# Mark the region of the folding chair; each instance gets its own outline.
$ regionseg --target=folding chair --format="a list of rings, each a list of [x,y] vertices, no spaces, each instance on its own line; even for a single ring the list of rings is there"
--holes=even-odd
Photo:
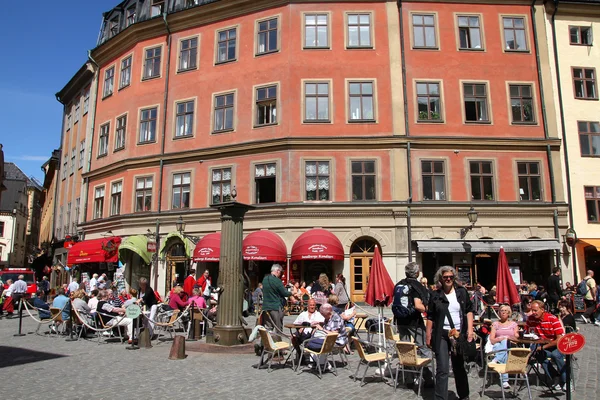
[[[338,333],[330,333],[325,336],[321,349],[318,351],[312,350],[306,347],[306,345],[312,338],[304,341],[301,355],[300,360],[302,360],[305,352],[316,357],[317,359],[317,367],[319,374],[319,379],[322,379],[322,372],[320,360],[320,356],[325,356],[324,365],[327,366],[329,355],[331,355],[336,341],[338,337]],[[337,370],[334,362],[333,364],[334,374],[337,376]],[[299,374],[304,371],[300,370]]]
[[[367,354],[364,349],[361,341],[356,338],[352,338],[356,349],[360,358],[360,360],[354,375],[354,381],[355,381],[361,365],[366,365],[361,381],[361,386],[363,386],[366,375],[367,372],[372,363],[377,363],[379,369],[381,370],[381,362],[388,362],[388,356],[387,352],[379,352],[371,354]],[[387,367],[391,377],[392,375],[391,368],[389,363],[387,363]],[[384,374],[381,374],[381,377],[385,380]]]
[[[531,350],[522,348],[513,348],[506,350],[501,350],[496,352],[488,353],[488,361],[496,354],[500,352],[508,352],[508,356],[506,364],[501,364],[486,362],[483,382],[482,387],[481,396],[484,395],[488,369],[490,369],[494,372],[498,373],[500,380],[500,385],[503,400],[505,399],[504,387],[502,386],[501,375],[504,374],[515,375],[514,379],[514,383],[513,395],[516,395],[517,388],[516,383],[518,381],[525,381],[527,387],[529,398],[531,400],[532,399],[527,370],[528,361],[531,354]]]
[[[334,346],[333,353],[339,355],[341,363],[344,365],[344,368],[347,368],[349,363],[347,355],[346,356],[345,352],[347,345],[348,344],[338,345],[337,342]],[[350,334],[352,330],[353,329],[349,327],[345,327],[346,336],[350,341]]]
[[[261,365],[265,354],[270,354],[271,356],[268,361],[268,372],[271,373],[271,366],[273,359],[277,353],[281,358],[282,354],[281,351],[286,350],[292,351],[292,344],[284,341],[275,342],[272,337],[269,331],[264,328],[259,328],[258,330],[261,338],[261,342],[263,346],[263,350],[261,354]],[[295,369],[295,363],[292,357],[292,368]],[[280,359],[277,363],[281,364]]]
[[[417,396],[420,396],[421,383],[424,369],[432,360],[428,358],[419,358],[417,351],[418,347],[415,343],[405,342],[396,342],[396,349],[398,356],[398,363],[394,383],[394,387],[396,391],[397,385],[398,374],[401,369],[404,381],[404,373],[419,374],[418,383],[418,389]]]
[[[166,322],[155,322],[155,335],[157,332],[156,328],[160,328],[160,332],[157,335],[156,344],[158,344],[160,338],[163,332],[169,332],[171,340],[176,331],[174,327],[177,322],[178,317],[180,312],[179,310],[173,310],[169,320]]]
[[[109,322],[114,319],[116,320],[121,317],[115,317],[115,316],[97,312],[96,315],[97,320],[97,324],[101,329],[106,330],[102,333],[98,332],[98,343],[100,343],[100,338],[104,335],[107,339],[113,337],[118,338],[123,344],[124,340],[124,337],[121,331],[121,326],[117,325],[111,325],[105,324],[102,317],[106,317]],[[118,335],[114,335],[114,331],[115,327],[117,329]],[[108,335],[105,334],[108,333]]]

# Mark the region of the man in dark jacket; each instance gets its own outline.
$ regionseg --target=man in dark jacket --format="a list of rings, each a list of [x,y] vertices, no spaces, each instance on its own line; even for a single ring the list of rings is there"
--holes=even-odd
[[[463,355],[459,353],[451,354],[452,341],[461,336],[472,342],[475,338],[473,327],[473,305],[465,288],[455,284],[457,274],[455,269],[450,266],[443,266],[436,272],[435,281],[441,284],[441,288],[433,292],[429,303],[427,315],[426,343],[435,352],[436,364],[435,400],[448,400],[449,361],[451,361],[458,397],[461,400],[469,398],[469,389],[468,378],[465,368],[465,361]]]
[[[432,354],[430,349],[425,345],[425,325],[422,314],[426,312],[426,306],[429,295],[427,288],[422,285],[418,280],[421,270],[419,264],[415,262],[410,262],[405,267],[405,272],[406,278],[397,283],[395,287],[402,286],[410,288],[406,296],[412,312],[412,314],[404,318],[395,318],[401,341],[413,341],[419,346],[419,356],[426,358],[431,358]],[[433,377],[430,365],[424,372],[424,378],[428,383],[431,382]]]
[[[280,278],[283,268],[278,264],[273,264],[271,270],[271,274],[265,276],[262,283],[263,287],[263,304],[262,309],[264,314],[263,317],[263,325],[272,331],[274,330],[278,333],[282,332],[283,326],[283,305],[291,293],[285,289]],[[277,342],[281,340],[278,335],[274,335],[274,338]]]
[[[560,267],[554,267],[552,275],[548,279],[547,291],[550,309],[554,314],[557,310],[558,301],[559,301],[562,294],[561,280],[560,277],[561,271]]]

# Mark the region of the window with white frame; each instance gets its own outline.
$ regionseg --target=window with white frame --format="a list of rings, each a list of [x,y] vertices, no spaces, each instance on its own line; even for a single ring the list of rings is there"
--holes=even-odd
[[[329,161],[305,161],[305,179],[306,201],[326,201],[330,200],[330,172]]]
[[[111,200],[110,215],[112,216],[120,214],[121,207],[122,189],[122,181],[112,183],[111,188]]]
[[[188,173],[177,173],[173,175],[172,196],[172,209],[189,208],[190,204],[190,191],[191,175],[188,171]]]
[[[219,203],[231,201],[231,194],[232,172],[232,168],[217,168],[212,170],[212,204],[217,204]]]
[[[108,151],[109,135],[110,123],[106,123],[100,127],[99,142],[98,153],[98,157],[107,155]]]
[[[103,217],[104,198],[105,192],[105,188],[106,187],[103,186],[95,188],[94,195],[94,219],[99,219]]]
[[[176,126],[175,137],[181,137],[190,136],[193,134],[194,114],[194,108],[195,102],[192,100],[188,101],[182,102],[176,104]]]
[[[115,135],[115,150],[119,150],[125,147],[126,132],[127,124],[127,114],[117,118],[116,128]]]
[[[109,96],[113,93],[114,83],[114,70],[115,70],[114,66],[110,68],[108,68],[105,72],[104,82],[103,93],[103,97],[105,97]]]
[[[153,108],[145,109],[141,111],[140,116],[140,132],[139,143],[143,143],[154,142],[156,139],[157,110],[158,108],[154,107]]]

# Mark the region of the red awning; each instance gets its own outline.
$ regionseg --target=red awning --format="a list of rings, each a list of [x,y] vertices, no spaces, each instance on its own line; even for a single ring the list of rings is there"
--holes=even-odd
[[[218,262],[220,258],[220,249],[221,233],[219,232],[208,234],[198,241],[194,250],[193,257],[194,262]]]
[[[344,250],[342,245],[338,238],[329,231],[322,229],[312,229],[300,235],[294,243],[291,253],[291,260],[329,259],[334,260],[344,260]]]
[[[67,265],[70,266],[77,264],[90,263],[111,262],[118,263],[118,248],[121,241],[121,237],[111,237],[99,239],[87,240],[75,243],[69,250],[67,260]]]
[[[283,261],[287,260],[287,249],[285,244],[279,235],[267,230],[262,230],[260,231],[250,233],[243,241],[242,248],[242,252],[244,260],[265,261]]]

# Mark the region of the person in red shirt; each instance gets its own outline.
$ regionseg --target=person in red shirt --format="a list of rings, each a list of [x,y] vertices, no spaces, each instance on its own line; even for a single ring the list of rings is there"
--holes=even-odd
[[[557,350],[557,342],[565,333],[564,328],[560,320],[552,314],[545,311],[545,303],[539,300],[534,300],[531,305],[531,309],[532,313],[527,320],[527,327],[529,332],[533,332],[542,339],[550,340],[549,342],[541,346],[536,346],[535,351],[543,354],[535,354],[531,356],[538,360],[543,360],[542,365],[547,375],[552,379],[557,373],[551,361],[555,363],[559,371],[560,377],[560,383],[554,386],[553,389],[566,391],[566,370],[565,366],[564,355]]]
[[[212,279],[210,276],[209,270],[205,270],[202,276],[200,276],[196,282],[196,287],[199,287],[201,290],[200,294],[204,297],[207,304],[210,305],[210,288],[212,285]]]
[[[190,297],[192,296],[192,292],[194,287],[196,283],[196,279],[195,276],[196,272],[195,269],[191,269],[188,277],[184,280],[183,289],[186,294]]]

